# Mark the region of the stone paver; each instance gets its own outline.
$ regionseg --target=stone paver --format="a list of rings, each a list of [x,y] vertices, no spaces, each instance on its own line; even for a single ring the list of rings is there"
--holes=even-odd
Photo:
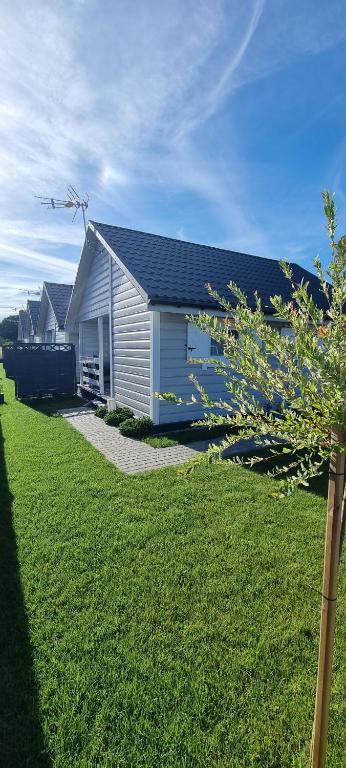
[[[190,460],[198,450],[204,450],[209,443],[205,441],[194,444],[194,448],[182,445],[165,448],[154,448],[145,443],[122,436],[117,428],[107,426],[102,419],[96,417],[90,408],[78,408],[60,410],[61,415],[75,428],[97,449],[120,469],[123,473],[131,474],[171,466],[183,464]]]
[[[176,466],[186,463],[198,453],[206,450],[210,442],[217,443],[219,439],[213,439],[193,442],[188,445],[180,445],[164,448],[155,448],[145,443],[122,436],[117,428],[108,426],[99,418],[94,415],[94,411],[88,407],[80,407],[73,409],[66,409],[60,410],[60,414],[96,448],[122,471],[128,474],[138,473],[170,466]],[[224,452],[224,458],[250,453],[255,450],[257,452],[261,450],[253,441],[239,440]]]

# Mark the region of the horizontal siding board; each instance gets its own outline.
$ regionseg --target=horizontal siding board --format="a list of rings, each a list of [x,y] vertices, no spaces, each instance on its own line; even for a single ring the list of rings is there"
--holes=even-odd
[[[112,287],[115,288],[119,288],[125,284],[128,283],[128,279],[126,275],[125,274],[121,274],[117,271],[115,278],[113,275],[112,280]]]
[[[58,331],[57,329],[55,336],[56,343],[68,343],[70,342],[69,333],[65,331]]]
[[[141,314],[137,316],[133,315],[129,318],[117,318],[117,333],[129,333],[133,331],[137,332],[141,330],[150,331],[150,321],[151,320]]]
[[[122,378],[120,375],[117,379],[117,381],[121,387],[126,388],[134,392],[138,390],[141,394],[150,395],[150,388],[147,381],[144,379],[142,383],[140,383],[129,378]]]
[[[123,392],[117,392],[115,396],[116,401],[118,406],[126,406],[132,409],[136,416],[144,416],[150,414],[150,403],[145,403],[141,402],[138,398],[134,399],[130,397],[125,396]]]
[[[142,297],[140,297],[140,305],[139,302],[139,294],[130,297],[119,299],[116,305],[116,311],[123,309],[127,310],[132,310],[133,307],[135,312],[136,307],[140,306],[141,307],[146,306],[143,302]],[[131,312],[129,311],[128,313],[130,316]]]
[[[139,314],[143,314],[146,309],[146,305],[142,303],[137,305],[136,305],[131,308],[131,312],[129,315],[128,307],[124,307],[119,309],[119,307],[113,310],[113,317],[118,320],[123,318],[127,320],[134,318]]]
[[[132,350],[137,351],[141,351],[145,352],[146,350],[150,351],[150,343],[147,339],[143,338],[139,338],[137,339],[131,338],[131,340],[121,337],[119,336],[115,338],[113,346],[114,350],[119,350],[120,353],[123,350],[127,350],[132,354]]]
[[[113,353],[118,359],[118,361],[124,363],[124,360],[131,361],[133,360],[137,366],[139,360],[143,360],[147,366],[150,360],[150,350],[137,350],[133,349],[130,354],[129,349],[121,349],[113,348]]]
[[[117,328],[117,339],[123,343],[128,341],[139,340],[148,341],[148,331],[150,331],[150,325],[146,328],[142,328],[140,324],[136,327],[129,331],[128,326],[122,326]]]
[[[149,406],[150,396],[132,389],[131,388],[118,385],[116,385],[114,389],[116,397],[118,393],[122,397],[126,397],[133,400],[138,404],[143,403],[147,403]]]
[[[133,365],[127,364],[129,365],[118,363],[114,363],[114,371],[115,375],[124,373],[125,375],[134,376],[138,377],[138,379],[147,379],[150,371],[150,367],[142,365],[142,366],[138,365],[138,361],[138,360],[134,361],[137,365]]]
[[[117,295],[119,298],[119,302],[124,301],[128,299],[136,298],[138,304],[138,293],[136,288],[132,286],[129,282],[127,282],[117,288]]]

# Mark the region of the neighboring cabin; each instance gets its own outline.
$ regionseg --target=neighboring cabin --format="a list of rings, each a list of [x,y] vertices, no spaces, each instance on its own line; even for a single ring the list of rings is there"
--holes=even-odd
[[[24,342],[47,343],[58,344],[71,343],[75,345],[77,368],[77,379],[79,375],[78,333],[66,330],[65,321],[73,287],[72,285],[44,282],[40,301],[27,300],[27,310],[19,310],[18,329],[18,340]]]
[[[29,337],[28,341],[32,342],[37,341],[37,326],[40,307],[40,301],[36,300],[27,300],[27,312],[29,323]]]
[[[65,328],[65,321],[73,287],[72,285],[44,282],[40,300],[28,300],[26,310],[19,310],[18,329],[18,340],[26,342],[42,342],[63,343],[67,342],[78,343],[78,335],[69,333]]]
[[[136,415],[150,415],[156,425],[194,419],[204,415],[200,404],[179,407],[169,402],[159,402],[154,393],[170,391],[188,400],[195,391],[187,377],[192,371],[214,400],[228,398],[223,379],[215,373],[214,366],[207,362],[209,356],[222,359],[222,349],[185,319],[187,315],[206,311],[213,315],[224,316],[215,300],[209,296],[206,286],[208,282],[232,303],[234,299],[227,286],[231,279],[246,293],[250,304],[254,305],[254,292],[258,291],[269,322],[276,322],[270,302],[270,295],[281,294],[286,301],[291,298],[290,286],[276,260],[248,255],[89,221],[86,238],[66,320],[67,332],[79,335],[80,382],[84,389],[101,394],[112,405],[125,405],[131,407]],[[323,302],[316,277],[298,265],[291,264],[295,281],[309,280],[311,292],[317,304]],[[201,357],[207,361],[196,364],[191,362]]]
[[[48,282],[44,282],[42,292],[37,321],[37,340],[42,342],[61,343],[73,343],[78,346],[78,334],[67,331],[65,326],[66,316],[71,296],[73,287],[72,285]]]
[[[26,310],[20,310],[18,320],[18,340],[25,342],[33,342],[38,341],[37,334],[37,325],[40,307],[40,301],[28,300]]]
[[[18,341],[28,342],[30,333],[30,322],[27,310],[19,310],[18,321]]]

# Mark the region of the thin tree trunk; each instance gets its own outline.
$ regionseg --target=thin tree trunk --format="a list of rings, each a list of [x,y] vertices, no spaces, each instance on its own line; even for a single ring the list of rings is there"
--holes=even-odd
[[[311,749],[311,768],[324,768],[325,765],[332,671],[337,589],[344,487],[345,454],[333,454],[330,462],[327,515],[321,612],[319,653],[315,711]],[[344,430],[336,428],[332,430],[331,442],[345,443],[345,434]]]

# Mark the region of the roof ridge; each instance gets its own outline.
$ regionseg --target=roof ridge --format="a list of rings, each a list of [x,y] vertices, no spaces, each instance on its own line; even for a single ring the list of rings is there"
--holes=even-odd
[[[278,263],[280,259],[264,256],[260,256],[253,254],[246,253],[203,243],[199,243],[194,241],[180,239],[169,236],[146,232],[143,230],[134,229],[111,224],[107,224],[90,220],[90,223],[96,226],[108,227],[115,229],[122,230],[126,232],[132,232],[138,234],[142,234],[147,236],[171,241],[175,243],[182,243],[199,247],[206,248],[221,252],[242,256],[246,256],[251,258],[260,259],[272,262]],[[291,264],[295,264],[295,262],[288,262]]]

